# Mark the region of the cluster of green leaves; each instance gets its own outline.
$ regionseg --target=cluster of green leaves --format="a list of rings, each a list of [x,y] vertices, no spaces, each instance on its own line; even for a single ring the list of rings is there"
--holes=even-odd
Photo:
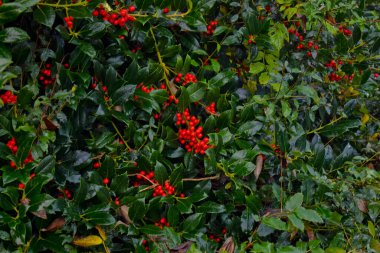
[[[315,0],[303,2],[288,0],[265,1],[203,0],[69,1],[3,0],[0,11],[0,96],[8,90],[17,96],[17,104],[0,103],[0,250],[7,252],[82,252],[86,251],[127,252],[153,252],[259,252],[380,252],[380,173],[380,120],[380,88],[376,76],[379,71],[380,26],[377,3],[346,0],[341,1]],[[204,155],[187,152],[179,142],[176,114],[187,109],[199,119],[210,146]],[[100,3],[106,11],[116,13],[132,5],[137,8],[131,15],[136,19],[127,30],[91,15]],[[138,185],[136,173],[154,171],[157,183],[169,182],[176,190],[174,195],[153,197],[155,182]],[[178,73],[193,73],[199,81],[182,86],[174,80]],[[54,82],[44,86],[39,79],[49,63]],[[332,72],[353,77],[331,82],[329,76]],[[13,154],[6,144],[14,136],[19,150]],[[206,34],[209,21],[219,21],[212,35]],[[64,17],[73,16],[74,29],[65,27]],[[339,30],[340,26],[352,30],[352,36],[346,36]],[[336,70],[325,66],[333,59],[338,63]],[[216,113],[210,113],[206,107],[216,102]],[[170,226],[156,226],[163,216]],[[287,29],[293,29],[303,36],[303,42],[292,33]],[[142,85],[156,88],[148,93],[141,90]],[[34,162],[22,163],[31,153]],[[10,167],[10,160],[16,164],[16,168]],[[305,49],[296,49],[301,42]],[[178,103],[170,100],[173,95]]]

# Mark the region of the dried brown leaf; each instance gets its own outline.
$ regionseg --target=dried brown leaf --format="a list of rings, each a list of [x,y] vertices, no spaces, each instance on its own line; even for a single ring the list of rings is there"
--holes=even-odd
[[[362,199],[357,199],[356,202],[357,205],[359,210],[363,212],[364,213],[368,213],[368,202]]]
[[[306,232],[309,239],[309,241],[315,240],[315,235],[312,229],[310,228],[306,228]]]
[[[125,205],[122,205],[120,208],[120,212],[122,217],[124,221],[127,225],[133,222],[131,220],[129,217],[129,207]]]
[[[60,126],[50,120],[47,116],[44,115],[42,118],[42,119],[44,122],[47,130],[53,131],[58,129],[59,127]]]
[[[228,237],[222,246],[219,250],[218,252],[221,253],[234,253],[235,249],[235,245],[232,237]]]
[[[185,242],[176,247],[171,249],[170,252],[177,253],[184,253],[188,252],[188,251],[192,244],[192,242],[188,241],[186,242]]]
[[[170,81],[168,85],[167,83],[167,85],[169,89],[172,94],[176,94],[178,90],[174,83],[174,79],[173,79],[171,80]]]
[[[256,168],[254,172],[254,174],[256,178],[257,179],[258,179],[262,171],[264,165],[265,157],[263,154],[259,154],[256,158]]]
[[[46,228],[41,229],[41,231],[46,232],[50,232],[55,231],[63,227],[65,223],[65,219],[63,217],[59,217],[55,219],[49,224],[50,225]]]
[[[38,217],[42,219],[47,219],[47,214],[45,210],[38,210],[40,211],[33,212],[31,213]]]
[[[119,221],[116,222],[115,227],[120,226],[118,225],[123,225],[127,227],[128,227],[128,224],[124,223],[124,222],[119,220]]]

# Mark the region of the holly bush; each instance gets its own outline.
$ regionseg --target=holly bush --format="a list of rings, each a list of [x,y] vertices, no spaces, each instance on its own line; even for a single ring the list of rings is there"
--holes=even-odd
[[[0,247],[2,252],[266,252],[380,252],[380,179],[380,113],[379,64],[380,38],[379,7],[375,1],[331,0],[258,0],[137,0],[133,1],[75,0],[0,0]]]

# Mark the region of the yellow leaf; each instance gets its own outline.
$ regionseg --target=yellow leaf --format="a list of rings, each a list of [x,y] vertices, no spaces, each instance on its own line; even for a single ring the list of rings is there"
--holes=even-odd
[[[366,124],[369,120],[370,119],[369,114],[363,114],[363,115],[361,119],[362,124]]]
[[[89,236],[82,238],[74,240],[73,241],[72,243],[75,245],[82,247],[89,247],[99,245],[103,243],[103,241],[101,237],[93,235],[89,235]]]
[[[107,237],[104,230],[99,226],[96,226],[96,230],[97,229],[100,236],[104,241],[108,238]]]

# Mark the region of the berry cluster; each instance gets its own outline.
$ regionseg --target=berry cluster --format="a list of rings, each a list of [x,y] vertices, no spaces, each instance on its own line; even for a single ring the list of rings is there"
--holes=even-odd
[[[73,23],[74,19],[72,16],[67,16],[69,17],[64,17],[64,22],[65,20],[66,26],[70,29],[74,28],[73,27]]]
[[[182,82],[182,86],[184,86],[188,84],[190,82],[196,83],[198,81],[195,75],[190,73],[187,73],[182,80],[183,75],[182,73],[178,73],[176,77],[174,79],[175,82],[179,84],[180,83]]]
[[[350,36],[352,35],[352,31],[343,26],[339,26],[339,31],[345,35],[346,36]]]
[[[281,150],[280,151],[280,146],[277,146],[273,143],[270,145],[272,149],[273,149],[276,154],[279,154]]]
[[[148,244],[147,240],[143,239],[145,240],[141,240],[143,241],[141,242],[143,246],[144,246],[146,251],[149,251],[150,249],[148,245],[146,244]]]
[[[168,195],[173,195],[175,194],[175,190],[174,186],[170,185],[171,184],[167,181],[165,181],[164,186],[160,185],[156,186],[153,193],[153,197],[160,196],[164,197]]]
[[[251,44],[256,44],[256,40],[255,42],[256,38],[257,37],[251,34],[248,36],[248,41],[246,42],[250,45]]]
[[[26,164],[30,163],[34,161],[34,159],[30,151],[28,155],[24,160],[24,164]]]
[[[64,191],[64,195],[68,198],[66,199],[72,199],[72,193],[67,189],[65,189]]]
[[[205,110],[211,114],[216,114],[216,103],[214,102],[212,102],[209,106],[205,107]]]
[[[153,171],[148,172],[141,170],[136,176],[137,181],[135,181],[133,185],[136,187],[140,186],[140,185],[145,183],[146,181],[150,181],[154,182],[155,181],[154,178],[155,175]]]
[[[105,101],[109,101],[108,91],[108,87],[104,85],[101,87],[101,88],[105,95],[104,96]]]
[[[120,205],[120,202],[118,197],[116,197],[114,201],[114,202],[116,205]]]
[[[337,70],[337,66],[338,66],[335,60],[333,59],[331,59],[330,62],[325,63],[325,67],[328,68],[332,68],[333,70]],[[341,65],[344,63],[342,61],[338,61],[338,64]]]
[[[218,22],[217,20],[213,20],[215,21],[210,21],[207,27],[207,35],[212,35],[215,31],[215,27],[217,26]]]
[[[200,121],[194,116],[190,115],[188,108],[186,108],[183,114],[179,113],[176,114],[177,120],[176,125],[179,126],[184,125],[188,128],[180,128],[178,132],[178,138],[180,143],[185,146],[186,152],[190,152],[194,151],[196,153],[205,154],[205,151],[210,147],[208,144],[209,139],[207,137],[203,137],[203,128],[200,126],[196,127]]]
[[[107,12],[102,4],[100,4],[92,13],[93,16],[96,17],[100,16],[104,21],[109,21],[112,25],[122,27],[120,28],[125,28],[127,31],[126,23],[135,21],[135,17],[131,15],[128,13],[132,13],[136,10],[135,6],[130,6],[128,9],[124,8],[120,9],[118,13],[116,11],[115,13]]]
[[[224,227],[221,231],[221,235],[209,234],[209,236],[208,236],[210,240],[214,240],[215,242],[220,243],[223,236],[227,233],[227,229],[225,228]]]
[[[161,228],[162,230],[164,226],[169,227],[170,227],[170,225],[168,221],[167,222],[166,218],[162,217],[159,221],[154,224],[156,226]]]
[[[165,107],[169,106],[172,102],[173,103],[178,104],[179,100],[173,95],[170,95],[168,99],[164,104]]]
[[[38,79],[40,84],[46,86],[50,85],[55,82],[56,78],[54,77],[52,77],[51,64],[47,63],[45,66],[45,68],[40,70],[39,76]]]
[[[14,137],[12,137],[12,139],[7,142],[6,146],[11,150],[13,154],[16,154],[18,150],[18,145],[17,147],[16,141]]]
[[[17,96],[15,95],[10,91],[6,91],[4,94],[0,95],[0,99],[2,100],[4,104],[15,104],[17,100]]]

